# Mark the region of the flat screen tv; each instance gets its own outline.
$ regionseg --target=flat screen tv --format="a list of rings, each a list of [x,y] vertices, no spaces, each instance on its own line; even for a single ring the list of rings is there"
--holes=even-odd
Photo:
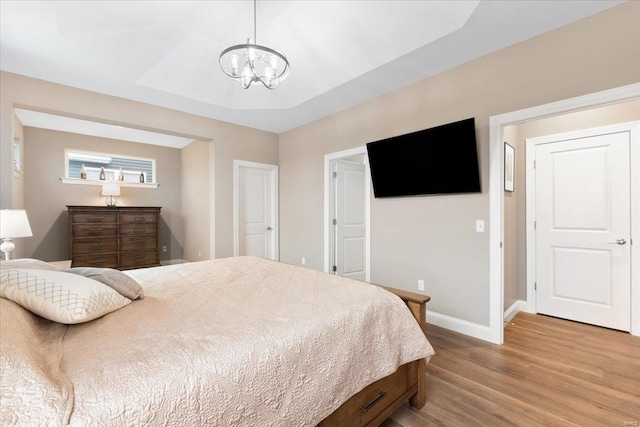
[[[378,141],[367,144],[367,149],[375,197],[389,197],[457,193],[472,193],[481,191],[476,144],[474,117],[456,122]]]

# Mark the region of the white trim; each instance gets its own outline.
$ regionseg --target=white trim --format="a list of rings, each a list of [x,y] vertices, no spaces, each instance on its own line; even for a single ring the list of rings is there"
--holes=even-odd
[[[332,217],[330,212],[331,200],[332,171],[331,166],[332,161],[340,159],[359,155],[363,155],[365,168],[365,184],[367,197],[365,199],[365,281],[370,283],[371,279],[371,180],[370,167],[366,147],[367,146],[363,146],[332,153],[326,154],[324,158],[324,261],[324,273],[330,273],[330,237],[331,229],[330,224]]]
[[[526,280],[526,311],[530,313],[537,313],[536,284],[536,260],[535,249],[536,245],[535,236],[536,235],[534,225],[536,208],[535,199],[529,196],[535,194],[534,164],[535,156],[535,145],[530,143],[528,139],[525,141],[526,163],[525,167],[526,173],[525,205],[526,231]]]
[[[233,167],[233,220],[234,242],[234,256],[239,256],[239,223],[238,214],[239,216],[238,178],[239,168],[242,167],[267,170],[271,172],[271,176],[273,188],[272,218],[273,220],[273,240],[272,244],[273,256],[271,259],[279,261],[279,228],[278,205],[278,193],[279,189],[278,178],[278,165],[267,164],[240,160],[234,160]]]
[[[74,178],[66,178],[60,177],[59,179],[63,184],[82,185],[90,185],[101,186],[107,182],[112,182],[105,180],[93,180]],[[121,181],[112,181],[118,184],[122,187],[143,188],[154,189],[159,187],[159,183],[141,183]]]
[[[65,148],[65,175],[64,179],[75,179],[73,178],[69,178],[69,153],[71,152],[80,154],[84,154],[98,156],[123,158],[135,160],[139,160],[150,161],[152,165],[152,175],[154,180],[158,179],[157,178],[156,169],[156,159],[143,157],[133,156],[121,154],[107,153],[87,151],[73,149],[69,148]],[[154,182],[149,184],[154,184]]]
[[[569,132],[530,138],[525,141],[527,153],[527,176],[534,177],[535,146],[565,139],[577,139],[602,134],[608,134],[624,132],[630,132],[630,142],[631,226],[630,240],[638,243],[638,228],[640,228],[640,190],[640,136],[640,121],[636,121],[592,128]],[[527,216],[532,221],[527,221],[526,233],[527,249],[527,311],[537,313],[537,305],[535,287],[536,260],[535,256],[536,248],[535,244],[533,222],[536,210],[535,185],[535,179],[528,179],[526,196]],[[640,273],[640,250],[636,250],[631,246],[631,317],[630,332],[634,335],[640,335]]]
[[[490,290],[489,319],[490,341],[497,344],[503,344],[503,305],[504,281],[503,272],[504,256],[501,246],[504,234],[504,213],[503,208],[504,196],[502,188],[503,176],[503,140],[502,131],[504,126],[556,115],[595,107],[640,97],[640,82],[629,85],[517,111],[490,117],[490,167],[489,204],[490,222],[490,240],[489,244],[490,264],[489,282]],[[631,321],[634,334],[640,333],[638,329],[640,319],[636,319]],[[632,299],[640,299],[639,295],[634,295]],[[638,261],[634,258],[634,268]],[[640,240],[636,237],[636,244]]]
[[[467,335],[476,338],[487,341],[490,341],[490,328],[487,326],[449,316],[428,310],[427,309],[426,318],[427,323],[435,325],[449,330]]]
[[[631,282],[631,302],[632,306],[631,317],[631,325],[630,334],[640,336],[640,125],[637,125],[631,132],[631,156],[630,160],[631,182],[631,260],[632,271]]]
[[[518,312],[523,311],[524,311],[524,307],[527,305],[526,301],[522,300],[516,300],[508,309],[504,311],[503,318],[503,322],[506,323],[510,321]]]

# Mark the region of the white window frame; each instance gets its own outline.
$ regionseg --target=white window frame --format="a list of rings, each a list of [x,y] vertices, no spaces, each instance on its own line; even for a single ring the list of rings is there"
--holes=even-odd
[[[154,181],[142,183],[136,182],[119,182],[122,187],[155,188],[159,186],[157,182],[156,159],[134,156],[117,154],[100,152],[96,152],[81,150],[66,148],[64,161],[65,169],[65,175],[59,179],[65,184],[86,185],[101,185],[105,182],[101,180],[82,179],[69,177],[69,154],[72,153],[82,154],[96,156],[113,157],[117,157],[137,160],[150,161],[152,165],[152,174]]]

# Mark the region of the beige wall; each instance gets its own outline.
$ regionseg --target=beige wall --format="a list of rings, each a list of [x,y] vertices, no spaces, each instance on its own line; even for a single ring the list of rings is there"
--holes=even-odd
[[[488,181],[489,117],[508,112],[637,82],[640,78],[640,34],[640,2],[630,2],[508,48],[280,135],[280,187],[281,261],[298,264],[304,255],[308,266],[321,270],[323,265],[323,158],[325,154],[362,145],[368,142],[471,117],[476,119],[483,194],[438,196],[373,200],[371,209],[372,281],[416,292],[418,278],[426,281],[426,293],[432,296],[429,310],[484,325],[489,325],[489,233],[475,233],[475,219],[489,220]]]
[[[517,125],[505,127],[504,132],[505,141],[516,147],[517,160],[516,181],[516,190],[513,194],[513,199],[509,200],[505,196],[505,308],[509,307],[517,299],[526,300],[526,180],[525,143],[526,139],[584,129],[640,120],[640,99],[628,101],[587,110],[529,122]],[[507,298],[511,303],[507,304]]]
[[[213,146],[210,142],[196,141],[182,149],[182,203],[183,207],[182,216],[182,221],[184,233],[184,244],[183,259],[191,262],[208,259],[210,255],[210,190],[213,174],[209,167],[210,145],[213,150]]]
[[[188,137],[203,141],[214,141],[222,153],[218,173],[214,164],[213,150],[210,150],[209,175],[214,171],[216,180],[228,181],[220,183],[224,203],[216,203],[211,197],[210,202],[221,219],[219,223],[222,233],[219,244],[223,254],[232,253],[233,242],[228,239],[228,228],[232,227],[232,205],[228,202],[227,189],[231,187],[233,157],[237,155],[249,160],[267,163],[277,163],[278,136],[275,134],[147,104],[74,88],[5,72],[0,72],[0,163],[0,208],[4,209],[13,207],[13,196],[11,156],[13,108],[18,107],[118,125]],[[189,211],[197,208],[185,205],[182,210]],[[178,169],[182,162],[178,158],[174,165]],[[179,188],[176,197],[182,199]],[[27,152],[25,162],[29,161]],[[202,179],[212,179],[208,176]]]
[[[156,180],[159,185],[157,189],[123,187],[117,204],[123,206],[161,206],[160,245],[167,246],[167,252],[160,252],[161,260],[182,259],[182,245],[184,240],[181,213],[181,151],[176,149],[49,130],[25,127],[25,208],[28,213],[34,236],[25,240],[25,255],[48,261],[69,259],[69,227],[66,205],[89,205],[104,206],[104,200],[100,186],[63,184],[58,178],[65,176],[65,148],[155,159],[156,163]]]

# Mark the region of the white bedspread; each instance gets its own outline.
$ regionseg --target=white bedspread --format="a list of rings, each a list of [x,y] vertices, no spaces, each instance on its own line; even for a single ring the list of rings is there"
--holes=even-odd
[[[352,395],[376,380],[392,373],[402,364],[433,354],[433,350],[403,302],[397,297],[375,286],[258,258],[242,257],[138,270],[129,272],[145,289],[145,297],[116,312],[86,324],[69,326],[63,341],[62,369],[73,386],[73,406],[69,420],[71,426],[130,426],[134,425],[175,426],[313,426],[331,413]]]

